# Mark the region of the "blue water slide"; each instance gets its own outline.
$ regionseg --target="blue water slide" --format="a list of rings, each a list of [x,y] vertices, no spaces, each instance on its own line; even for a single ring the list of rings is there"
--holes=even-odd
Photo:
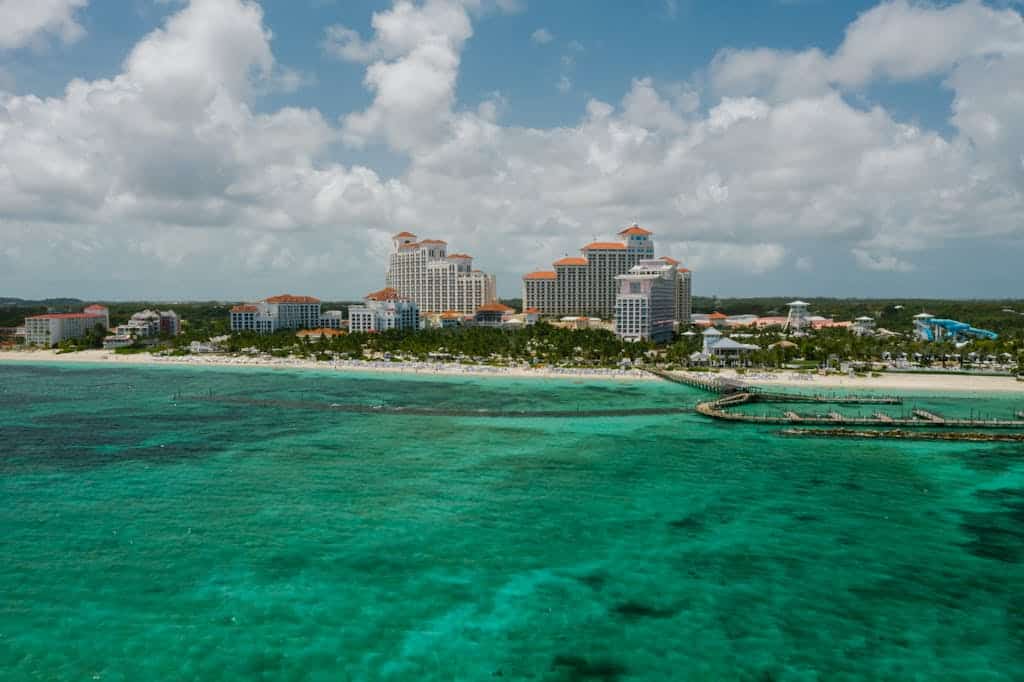
[[[975,328],[968,324],[954,320],[938,318],[933,318],[928,321],[929,326],[943,328],[950,336],[971,336],[977,338],[984,338],[994,340],[999,336],[994,332],[987,330]]]

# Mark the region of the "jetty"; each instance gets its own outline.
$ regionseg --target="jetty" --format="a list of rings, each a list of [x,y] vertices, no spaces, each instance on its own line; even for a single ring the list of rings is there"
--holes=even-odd
[[[742,383],[724,378],[710,373],[702,373],[682,372],[672,373],[662,370],[650,368],[645,368],[648,373],[670,382],[685,385],[712,393],[721,394],[730,394],[749,390]]]
[[[818,429],[804,428],[793,428],[780,431],[780,435],[791,437],[832,437],[862,439],[919,440],[932,441],[971,442],[1024,442],[1024,433],[993,433],[958,431],[945,431],[941,432],[927,431],[912,431],[896,429],[888,430],[860,430],[844,428]]]
[[[1024,419],[946,418],[925,410],[915,409],[910,416],[899,417],[875,414],[871,416],[846,416],[833,411],[826,414],[800,414],[790,410],[780,415],[757,415],[731,411],[733,407],[763,401],[763,395],[756,393],[743,392],[729,395],[719,399],[699,403],[696,408],[698,413],[711,418],[725,421],[780,425],[861,426],[939,427],[999,429],[1024,429]],[[835,399],[817,396],[799,396],[793,395],[783,401],[774,396],[768,401],[787,402],[812,402],[826,403],[834,401],[846,404],[875,404],[882,400],[895,400],[873,397],[846,396]]]

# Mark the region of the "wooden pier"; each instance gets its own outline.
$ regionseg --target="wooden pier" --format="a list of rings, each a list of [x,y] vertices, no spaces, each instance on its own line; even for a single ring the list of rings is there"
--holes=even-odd
[[[663,370],[647,368],[646,372],[663,379],[675,383],[685,385],[712,393],[727,395],[741,392],[748,390],[741,382],[725,379],[713,374],[678,372],[673,374]]]
[[[991,433],[960,431],[911,431],[895,429],[891,430],[859,430],[843,428],[821,429],[794,428],[781,430],[780,435],[791,437],[831,437],[865,439],[914,440],[968,442],[1024,442],[1024,433]]]
[[[945,418],[925,410],[914,410],[911,417],[897,417],[875,414],[869,417],[859,416],[844,416],[833,411],[827,414],[815,414],[803,415],[790,410],[780,416],[744,414],[729,409],[762,400],[760,394],[744,392],[732,394],[716,400],[699,403],[696,409],[702,415],[721,420],[759,424],[789,425],[796,424],[807,426],[817,425],[929,427],[1004,429],[1024,429],[1024,419],[979,419]],[[873,397],[859,398],[848,396],[841,401],[845,404],[857,404],[862,400],[867,404],[876,403],[878,399]],[[794,396],[796,402],[806,402],[806,396]],[[830,399],[821,397],[814,402],[827,403]]]

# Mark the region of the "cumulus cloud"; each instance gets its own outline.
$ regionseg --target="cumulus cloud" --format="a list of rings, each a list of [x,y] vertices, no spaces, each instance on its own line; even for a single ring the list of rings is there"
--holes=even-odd
[[[87,5],[88,0],[4,0],[0,5],[0,49],[10,49],[24,47],[45,36],[52,36],[65,43],[75,42],[84,34],[84,30],[76,19],[76,12]]]
[[[403,228],[446,239],[477,255],[479,267],[505,273],[526,272],[636,220],[655,230],[660,251],[681,258],[696,271],[759,274],[793,263],[799,270],[813,265],[803,245],[820,244],[842,249],[861,270],[908,272],[927,248],[965,238],[1021,238],[1024,209],[1023,67],[1015,32],[1021,15],[971,2],[940,8],[891,2],[869,11],[852,24],[836,52],[723,51],[709,67],[707,88],[637,76],[617,101],[589,99],[575,124],[533,129],[502,122],[505,97],[498,91],[481,102],[457,102],[456,88],[463,52],[486,5],[455,0],[399,1],[372,16],[368,33],[336,25],[326,31],[323,48],[334,57],[365,65],[364,84],[372,99],[365,108],[328,122],[314,109],[291,108],[255,113],[252,99],[288,71],[275,60],[260,8],[250,0],[194,0],[132,49],[119,73],[108,79],[72,81],[58,98],[0,95],[0,233],[19,248],[15,268],[25,276],[73,252],[69,267],[86,280],[137,267],[171,273],[222,273],[252,279],[273,271],[289,277],[331,276],[352,295],[379,284],[389,234]],[[877,78],[908,78],[939,73],[954,94],[950,135],[899,120],[881,106],[855,106],[843,91]],[[869,50],[861,32],[914,34],[918,20],[976,27],[959,34],[952,51],[901,60],[888,37]],[[387,145],[408,163],[398,177],[386,178],[368,168],[337,163],[350,146]],[[502,293],[516,292],[518,281],[501,281]]]
[[[548,44],[554,40],[553,34],[547,29],[542,27],[534,31],[531,35],[531,40],[538,45]]]

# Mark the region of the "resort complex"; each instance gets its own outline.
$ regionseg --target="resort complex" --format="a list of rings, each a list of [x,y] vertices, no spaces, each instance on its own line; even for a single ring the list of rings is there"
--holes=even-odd
[[[104,331],[109,327],[109,312],[106,307],[99,305],[86,306],[81,313],[56,313],[32,316],[25,319],[24,332],[25,343],[29,345],[49,347],[59,345],[63,340],[79,338],[99,325]]]
[[[551,270],[534,271],[523,276],[523,308],[535,308],[546,316],[594,316],[608,320],[615,315],[620,286],[617,277],[628,273],[643,261],[654,260],[653,233],[635,224],[620,231],[615,241],[598,241],[585,245],[581,250],[581,256],[563,258],[554,262]],[[673,266],[675,270],[673,320],[683,325],[688,324],[691,312],[691,274],[688,269],[680,267],[679,262],[668,257],[661,257],[663,261]]]
[[[232,332],[249,331],[260,333],[271,333],[284,329],[341,328],[341,311],[328,311],[322,315],[320,299],[309,296],[295,296],[288,293],[268,298],[258,302],[234,306],[230,311],[230,328]]]
[[[446,241],[431,239],[418,240],[415,234],[404,231],[393,236],[393,250],[389,257],[384,286],[395,291],[398,295],[415,303],[422,312],[431,313],[454,311],[472,315],[480,306],[497,302],[495,276],[473,269],[473,258],[469,255],[460,253],[448,254]]]
[[[365,295],[362,306],[350,306],[348,328],[350,332],[380,332],[394,329],[399,330],[415,330],[420,328],[419,308],[415,302],[401,296],[391,287]]]

